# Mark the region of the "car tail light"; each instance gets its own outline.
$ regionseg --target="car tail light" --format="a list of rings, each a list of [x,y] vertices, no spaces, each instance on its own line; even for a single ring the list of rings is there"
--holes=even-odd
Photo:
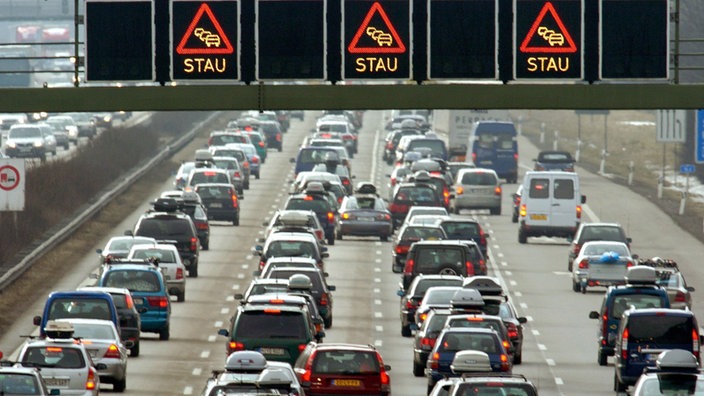
[[[510,369],[510,367],[508,357],[506,354],[502,354],[500,355],[501,365],[501,371],[509,371]]]
[[[238,208],[238,198],[236,194],[232,194],[231,197],[232,203],[232,207],[234,208]]]
[[[147,300],[150,306],[152,306],[162,308],[167,308],[169,303],[168,297],[164,296],[148,296]]]
[[[424,349],[429,350],[433,348],[435,344],[436,338],[424,337],[420,340],[421,349]]]
[[[487,243],[486,236],[485,232],[480,227],[479,234],[479,244],[483,246],[486,246]]]
[[[206,230],[209,228],[209,224],[204,222],[197,222],[196,224],[196,228],[199,230]]]
[[[417,308],[418,304],[418,301],[412,299],[408,299],[406,303],[406,308],[408,309],[412,309]]]
[[[278,133],[276,135],[276,140],[277,142],[281,142],[281,135],[282,134]]]
[[[340,204],[341,204],[343,200],[343,197],[342,196],[337,199],[339,205]]]
[[[263,270],[264,266],[265,266],[266,262],[262,260],[260,260],[259,265],[259,270]]]
[[[261,141],[257,144],[261,147],[264,148],[265,146],[263,141]]]
[[[623,331],[622,335],[621,352],[621,358],[625,361],[627,361],[628,357],[628,341],[629,333],[627,328]]]
[[[349,213],[344,213],[341,215],[342,219],[347,220],[349,220],[351,216],[350,215]]]
[[[495,187],[494,192],[495,195],[499,195],[500,196],[502,192],[502,188],[500,186],[496,186],[498,187]]]
[[[104,358],[114,358],[118,359],[121,357],[119,349],[115,344],[111,344],[108,348],[104,356]]]
[[[235,171],[233,174],[235,178],[240,178],[242,177],[239,171]]]
[[[389,211],[393,213],[404,213],[408,211],[408,205],[402,204],[392,203],[389,207]]]
[[[515,161],[517,162],[518,160],[518,154],[516,153],[515,152],[513,156]]]
[[[396,182],[396,178],[394,177],[393,176],[390,180],[390,184],[392,187],[395,186]]]
[[[582,209],[581,205],[577,205],[576,208],[576,215],[577,219],[581,219]]]
[[[472,162],[476,164],[476,161],[477,155],[474,151],[471,155],[472,159]]]
[[[502,347],[503,345],[504,349],[508,351],[511,346],[511,343],[509,341],[505,340],[502,341]]]
[[[125,297],[125,304],[128,309],[132,309],[134,306],[134,302],[131,296],[131,294],[126,294]]]
[[[419,321],[418,326],[419,325],[426,319],[428,314],[426,313],[421,313],[419,316]]]
[[[178,280],[180,279],[184,279],[184,272],[182,268],[178,268],[176,271],[176,279]]]
[[[395,252],[399,255],[405,255],[407,254],[410,247],[411,246],[405,245],[397,245],[395,248]]]
[[[92,390],[96,389],[97,386],[96,381],[96,372],[94,368],[90,366],[89,370],[88,375],[86,379],[85,388],[87,390]]]
[[[576,258],[578,256],[581,250],[582,246],[581,244],[575,243],[572,251]]]
[[[487,274],[487,269],[486,265],[485,260],[481,259],[479,261],[479,268],[482,274]]]
[[[248,161],[244,161],[243,163],[243,167],[246,169],[249,169],[250,165]]]
[[[327,212],[327,219],[330,224],[334,224],[335,217],[333,212]]]
[[[588,269],[589,267],[589,265],[588,260],[584,259],[579,263],[578,268],[581,269]]]
[[[439,353],[435,352],[428,358],[426,366],[436,371],[439,367],[439,361],[438,363],[439,357],[440,359]]]
[[[320,305],[323,306],[327,306],[329,302],[328,298],[328,294],[326,293],[322,293],[320,300]]]
[[[317,238],[317,239],[322,240],[324,239],[324,234],[322,230],[317,230],[316,229],[315,234]]]
[[[191,237],[190,242],[190,251],[194,252],[197,251],[198,245],[198,238],[196,237]]]
[[[388,214],[381,214],[383,215],[379,215],[378,218],[380,220],[384,220],[389,221],[391,220],[391,216]]]
[[[692,351],[693,354],[697,359],[698,362],[700,357],[700,352],[699,335],[696,329],[692,329],[692,342],[693,344]]]
[[[239,342],[231,341],[228,344],[228,353],[231,353],[235,351],[244,350],[245,348],[244,344]]]
[[[602,334],[602,345],[606,345],[607,341],[608,327],[608,309],[605,309],[603,314],[602,317],[602,330],[601,328]]]
[[[519,336],[518,328],[516,324],[512,323],[508,322],[510,323],[506,323],[507,332],[509,339],[514,340],[512,339],[517,339]]]
[[[527,209],[525,204],[523,204],[520,206],[519,215],[521,217],[525,217],[527,214]]]
[[[350,180],[346,178],[344,179],[342,179],[342,184],[346,186],[350,184]]]
[[[208,140],[208,146],[211,146],[212,144],[212,140],[213,140],[211,136]]]
[[[465,263],[466,270],[467,276],[471,276],[475,275],[474,271],[474,267],[471,261],[467,260]]]
[[[251,161],[254,164],[258,164],[259,162],[259,158],[257,157],[253,157],[252,156]]]
[[[307,344],[299,344],[298,347],[298,351],[301,352],[305,349],[306,345]]]
[[[316,357],[317,351],[314,350],[310,355],[304,367],[304,371],[301,375],[301,385],[306,386],[310,386],[312,367],[312,363]]]
[[[405,264],[404,271],[405,274],[412,274],[414,265],[414,260],[412,259],[408,259]]]
[[[389,141],[391,142],[387,142],[386,147],[386,149],[390,150],[393,149],[393,142]]]
[[[390,394],[390,378],[384,367],[383,361],[379,353],[376,354],[380,370],[380,381],[381,387],[383,392],[389,392]]]
[[[686,302],[686,297],[684,293],[680,291],[678,291],[675,296],[674,302]]]
[[[628,268],[634,266],[634,263],[633,262],[629,260],[626,264],[627,269]]]
[[[457,186],[455,190],[456,194],[458,195],[462,195],[464,190],[462,186]]]

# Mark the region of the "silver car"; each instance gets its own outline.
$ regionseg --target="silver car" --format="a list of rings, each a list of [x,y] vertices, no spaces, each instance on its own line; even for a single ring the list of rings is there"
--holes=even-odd
[[[58,395],[57,390],[51,393],[46,386],[44,381],[38,368],[23,367],[20,365],[6,366],[0,367],[0,387],[3,395],[32,395],[41,396]]]
[[[501,210],[502,188],[498,176],[494,170],[479,168],[460,169],[453,186],[454,198],[451,203],[450,212],[459,214],[462,209],[489,209],[491,215],[501,215]]]
[[[19,157],[30,157],[39,158],[45,162],[48,153],[56,155],[57,148],[56,145],[56,139],[53,134],[51,126],[44,124],[15,124],[9,130],[5,144],[5,154],[12,158]]]
[[[130,236],[125,235],[121,236],[117,236],[110,238],[103,249],[95,249],[99,257],[99,265],[103,265],[109,263],[112,259],[126,258],[128,255],[132,246],[136,244],[155,244],[156,240],[150,237]]]
[[[108,383],[113,385],[113,390],[117,392],[123,392],[126,386],[127,364],[128,348],[132,345],[126,345],[120,340],[120,336],[113,322],[105,320],[72,318],[70,319],[61,319],[58,321],[72,323],[74,330],[74,337],[80,338],[83,342],[87,351],[94,363],[98,364],[102,363],[106,367],[98,370],[101,383]],[[127,341],[128,344],[133,342]]]
[[[128,255],[127,260],[142,259],[157,259],[159,268],[161,269],[167,284],[168,294],[177,296],[177,301],[181,302],[185,301],[186,285],[186,268],[182,262],[178,251],[175,245],[165,243],[161,244],[157,244],[133,245]]]

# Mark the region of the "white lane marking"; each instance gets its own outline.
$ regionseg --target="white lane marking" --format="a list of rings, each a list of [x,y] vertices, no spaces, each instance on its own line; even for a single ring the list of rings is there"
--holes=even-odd
[[[374,270],[374,272],[381,272],[381,268],[377,267],[375,267]]]
[[[519,291],[515,291],[514,294],[514,296],[518,297],[522,297],[522,293]]]
[[[233,290],[238,290],[240,289],[240,285],[238,284],[233,284],[232,289]]]
[[[540,336],[540,332],[539,331],[534,329],[535,330],[532,330],[533,335],[536,336]]]
[[[380,293],[381,291],[381,289],[379,288],[374,288],[373,291],[375,293]]]
[[[202,369],[200,368],[194,368],[192,371],[192,375],[197,376],[201,375],[202,371]]]
[[[537,344],[538,349],[542,351],[546,351],[547,349],[547,347],[543,344]]]
[[[505,267],[506,266],[508,265],[507,262],[503,261],[502,260],[501,265]]]
[[[526,303],[522,302],[520,303],[519,304],[523,310],[526,310],[528,306],[527,305]]]
[[[223,325],[223,321],[215,321],[213,327],[218,328],[222,327]]]
[[[381,340],[375,340],[374,345],[376,346],[374,347],[381,348],[383,345],[383,341]]]
[[[375,305],[382,305],[382,301],[379,299],[375,299],[374,302]]]
[[[372,160],[369,180],[375,180],[374,175],[375,177],[377,166],[377,153],[379,142],[379,129],[376,129],[374,139],[374,143],[372,151]]]
[[[221,308],[221,309],[220,313],[224,315],[228,314],[230,312],[229,308],[225,307]]]
[[[243,279],[245,278],[245,274],[241,273],[239,273],[238,275],[237,273],[237,278],[239,279]]]
[[[504,271],[505,275],[510,276],[512,276],[512,272],[510,271]]]
[[[592,222],[601,222],[601,221],[596,214],[592,211],[588,205],[584,204],[583,206],[582,204],[582,209],[587,215],[587,216],[591,218]]]
[[[201,352],[200,356],[202,359],[206,359],[209,358],[210,354],[210,350],[205,350]]]
[[[377,318],[382,318],[383,316],[382,312],[374,312],[374,317]]]
[[[546,363],[550,366],[554,366],[556,365],[554,360],[552,359],[546,359]]]
[[[559,377],[555,377],[555,381],[556,385],[564,385],[564,382],[563,382],[562,378]]]
[[[497,253],[497,257],[502,258],[504,257],[503,253],[499,253],[501,252]]]
[[[375,263],[381,263],[382,261],[382,259],[378,258],[376,260],[375,258]]]
[[[375,241],[375,246],[381,246],[381,242],[379,241]]]
[[[383,326],[377,325],[376,327],[375,325],[375,330],[378,332],[383,332]]]
[[[249,264],[243,264],[241,265],[242,269],[247,269],[249,268]]]
[[[376,252],[374,252],[378,255],[381,255],[382,253],[382,251],[380,250],[376,250]]]
[[[253,255],[249,254],[245,257],[247,260],[251,260],[253,257]]]
[[[187,387],[184,387],[183,392],[184,395],[191,395],[193,392],[193,387],[189,386],[185,386]]]
[[[233,302],[235,300],[233,295],[230,295],[226,297],[226,301],[229,302]]]
[[[208,338],[208,342],[215,342],[217,338],[218,337],[214,335],[210,335]]]
[[[525,316],[527,321],[530,322],[532,322],[534,320],[532,316]]]
[[[379,278],[374,278],[374,282],[376,283],[380,283],[381,281],[381,279]]]
[[[511,280],[510,279],[509,284],[513,287],[517,286],[517,282],[513,280]]]

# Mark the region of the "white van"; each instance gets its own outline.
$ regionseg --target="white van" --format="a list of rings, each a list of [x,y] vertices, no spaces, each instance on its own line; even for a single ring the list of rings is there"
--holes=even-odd
[[[523,192],[519,209],[519,224],[518,241],[522,244],[526,243],[529,236],[537,236],[563,237],[571,240],[580,224],[582,211],[581,204],[586,203],[586,197],[580,194],[579,176],[575,173],[558,171],[528,171],[525,176],[523,183]]]

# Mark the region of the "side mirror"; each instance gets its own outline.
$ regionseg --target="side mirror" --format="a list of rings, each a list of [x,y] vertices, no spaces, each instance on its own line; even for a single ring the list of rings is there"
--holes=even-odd
[[[255,270],[257,271],[253,271],[252,275],[256,277],[262,276],[261,275],[261,270]]]
[[[599,316],[599,312],[595,311],[591,311],[590,313],[589,311],[589,318],[592,319],[599,319],[600,315]]]
[[[218,335],[223,335],[221,336],[229,337],[229,331],[226,329],[219,329],[218,331]]]
[[[587,200],[586,195],[582,195],[581,198],[581,203],[584,204],[588,201]]]
[[[384,369],[385,371],[389,371],[391,370],[391,366],[387,364],[384,365]]]
[[[96,249],[95,252],[100,255],[100,253],[101,255],[103,250],[101,249]]]
[[[263,254],[263,248],[261,245],[257,245],[252,249],[252,253],[256,254],[260,256]]]
[[[139,308],[138,311],[139,314],[143,314],[147,312],[148,309],[143,307],[144,308]]]
[[[263,221],[261,225],[266,227],[267,226],[269,225],[269,222],[265,221],[264,223]]]
[[[40,326],[41,324],[41,320],[42,320],[41,316],[34,316],[33,319],[33,324],[36,326]]]
[[[519,317],[517,318],[519,323],[522,324],[528,323],[527,322],[527,318],[523,317]]]
[[[104,363],[99,363],[95,365],[95,368],[98,370],[105,370],[109,367]]]
[[[628,237],[626,238],[626,242],[630,244],[631,242],[632,244],[632,238]]]
[[[127,236],[134,236],[133,231],[131,230],[126,230],[123,234]]]
[[[330,291],[334,291],[336,290],[336,286],[332,285],[328,285],[329,292]]]
[[[688,286],[687,285],[686,290],[690,292],[694,292],[695,290],[696,289],[692,286]]]
[[[295,163],[296,162],[295,158],[290,158],[289,161],[291,163]]]
[[[405,295],[405,291],[402,289],[398,289],[396,293],[398,295],[396,296],[403,297]]]
[[[316,333],[315,338],[320,339],[318,340],[322,340],[326,335],[324,331],[323,331]]]
[[[265,243],[266,240],[263,238],[258,238],[257,241],[259,243]]]
[[[325,277],[329,277],[329,273],[325,272],[323,272],[323,276]]]
[[[321,252],[321,257],[323,258],[327,258],[329,257],[329,253],[325,252],[323,252],[322,254]]]
[[[128,349],[132,349],[134,346],[134,341],[130,340],[125,340],[124,342],[123,340],[123,345]]]

